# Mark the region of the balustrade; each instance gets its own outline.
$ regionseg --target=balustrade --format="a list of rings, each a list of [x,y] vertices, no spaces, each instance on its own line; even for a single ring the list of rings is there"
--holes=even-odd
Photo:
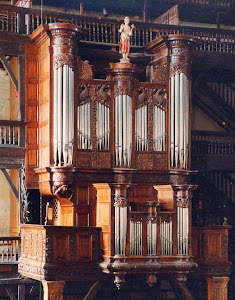
[[[225,83],[217,82],[207,82],[207,85],[215,92],[225,101],[227,105],[233,109],[235,109],[235,89],[234,84]]]
[[[235,182],[233,178],[231,178],[227,172],[217,170],[213,170],[213,171],[203,173],[203,177],[206,178],[209,182],[211,184],[224,195],[230,200],[234,201],[235,199]]]
[[[19,255],[20,251],[20,237],[0,237],[0,264],[3,263],[17,262],[18,260]]]
[[[192,155],[203,155],[207,154],[212,155],[231,155],[235,153],[235,137],[233,134],[221,133],[210,132],[200,131],[193,131],[192,134]]]
[[[24,122],[19,121],[1,120],[0,121],[0,147],[7,146],[7,147],[11,147],[20,146],[20,138],[21,130],[24,130]]]
[[[83,42],[95,43],[107,45],[114,45],[118,46],[119,40],[119,35],[118,31],[120,24],[118,21],[109,19],[100,19],[65,13],[56,13],[47,11],[43,11],[43,15],[42,18],[40,10],[22,8],[6,5],[1,5],[0,14],[0,31],[13,32],[24,32],[30,34],[42,24],[55,23],[68,23],[73,24],[88,30],[88,34],[83,40]],[[136,24],[131,41],[132,47],[141,47],[147,44],[159,36],[173,34],[190,34],[201,40],[201,44],[197,45],[197,50],[231,53],[235,53],[235,37],[233,31],[218,29],[211,29],[187,26],[187,28],[181,26],[157,24],[151,23],[135,22]],[[27,16],[27,22],[23,22],[25,16]]]

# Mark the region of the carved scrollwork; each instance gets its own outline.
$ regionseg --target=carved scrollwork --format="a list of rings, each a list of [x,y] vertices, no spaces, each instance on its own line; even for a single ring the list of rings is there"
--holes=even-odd
[[[71,200],[72,196],[73,198],[74,191],[72,187],[65,184],[61,184],[63,185],[54,185],[52,189],[53,194],[57,195],[61,198],[65,198]]]
[[[117,207],[127,207],[128,205],[128,199],[125,197],[119,195],[115,195],[114,198],[114,206]]]

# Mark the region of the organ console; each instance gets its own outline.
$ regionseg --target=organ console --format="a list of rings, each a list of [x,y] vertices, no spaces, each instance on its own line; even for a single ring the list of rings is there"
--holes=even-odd
[[[152,286],[156,281],[156,277],[168,273],[182,283],[191,269],[196,266],[192,256],[191,233],[191,204],[192,192],[196,187],[193,181],[194,172],[190,170],[190,145],[191,97],[190,52],[196,42],[194,37],[183,35],[171,35],[156,39],[145,47],[145,51],[154,55],[150,65],[152,70],[149,82],[139,82],[137,67],[129,62],[110,63],[106,80],[94,79],[91,66],[77,55],[78,41],[85,32],[81,28],[70,24],[55,23],[41,26],[30,36],[36,44],[34,62],[38,69],[37,88],[41,90],[38,97],[39,130],[38,145],[39,160],[35,171],[39,176],[39,187],[42,197],[43,218],[47,220],[47,226],[41,225],[45,238],[53,239],[53,245],[45,244],[53,248],[60,241],[67,243],[66,250],[50,249],[51,260],[59,272],[58,280],[78,280],[79,261],[83,260],[83,271],[86,266],[99,260],[101,269],[106,273],[114,274],[116,286],[120,288],[124,283],[124,274],[146,274],[148,283]],[[23,254],[19,264],[19,272],[40,280],[51,280],[45,271],[51,265],[47,258],[47,247],[37,240],[37,231],[33,227],[31,237],[36,248],[41,246],[42,262],[39,267],[28,253],[25,246],[30,233],[30,225],[25,225],[22,229]],[[97,245],[91,242],[92,237],[100,234],[103,256],[97,256]],[[65,276],[65,271],[75,260],[77,264],[77,271],[73,268]],[[77,249],[69,250],[73,245],[71,236],[75,236]],[[103,231],[91,232],[90,227],[99,227]],[[88,243],[90,254],[85,254]],[[77,256],[73,251],[83,253]],[[26,58],[30,55],[26,48]],[[87,242],[81,244],[82,238]],[[46,206],[49,214],[44,211]]]

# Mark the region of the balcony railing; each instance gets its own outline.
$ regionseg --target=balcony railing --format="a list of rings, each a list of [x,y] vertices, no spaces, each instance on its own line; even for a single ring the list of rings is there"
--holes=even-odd
[[[21,134],[23,134],[25,123],[21,121],[4,120],[0,120],[0,147],[20,147],[18,146],[24,147],[24,145],[21,145]]]
[[[65,13],[51,12],[44,10],[42,16],[40,10],[22,8],[6,5],[1,5],[0,12],[0,31],[6,32],[25,33],[30,34],[42,24],[54,23],[58,22],[69,23],[77,25],[88,30],[88,35],[84,38],[83,42],[96,44],[100,44],[113,46],[117,46],[119,42],[119,33],[120,21],[106,18],[95,18]],[[137,48],[147,44],[157,37],[170,34],[189,34],[194,36],[201,40],[201,44],[197,48],[197,50],[230,53],[235,53],[235,36],[233,30],[228,30],[194,27],[186,27],[170,25],[166,25],[151,23],[135,22],[136,28],[133,32],[131,43],[132,46]]]
[[[5,263],[14,263],[18,262],[19,253],[20,249],[20,242],[21,238],[19,237],[0,237],[0,264]]]
[[[201,131],[193,131],[192,134],[192,155],[207,155],[205,154],[214,155],[231,155],[235,153],[235,135],[226,133]]]

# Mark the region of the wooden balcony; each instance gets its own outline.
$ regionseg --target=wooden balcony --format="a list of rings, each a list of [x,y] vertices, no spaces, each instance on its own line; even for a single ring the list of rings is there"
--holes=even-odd
[[[21,230],[21,237],[22,241],[21,246],[21,256],[19,260],[19,273],[28,277],[39,280],[76,280],[88,278],[91,279],[93,278],[97,280],[100,273],[98,265],[101,259],[100,244],[100,233],[101,229],[97,227],[75,227],[32,225],[22,225]]]
[[[12,272],[17,270],[18,263],[18,259],[20,254],[20,242],[21,238],[19,237],[0,237],[0,273],[7,273]]]
[[[81,42],[95,45],[114,46],[118,46],[119,42],[119,31],[120,21],[114,19],[104,18],[97,18],[64,13],[53,12],[44,10],[43,13],[43,18],[41,21],[41,14],[40,10],[23,8],[7,5],[1,5],[0,14],[0,32],[11,33],[25,33],[30,34],[42,24],[55,23],[60,23],[60,22],[73,24],[87,29],[88,33],[86,37]],[[186,26],[165,25],[153,23],[135,22],[136,25],[131,42],[132,49],[139,49],[159,36],[171,34],[187,34],[192,35],[199,39],[201,43],[197,48],[197,50],[211,52],[235,53],[235,38],[233,30],[226,30],[209,28],[205,28]],[[25,16],[27,16],[27,21],[25,26]]]
[[[0,120],[0,159],[1,167],[9,168],[14,167],[21,166],[23,160],[25,155],[25,123],[21,121],[5,120]]]

